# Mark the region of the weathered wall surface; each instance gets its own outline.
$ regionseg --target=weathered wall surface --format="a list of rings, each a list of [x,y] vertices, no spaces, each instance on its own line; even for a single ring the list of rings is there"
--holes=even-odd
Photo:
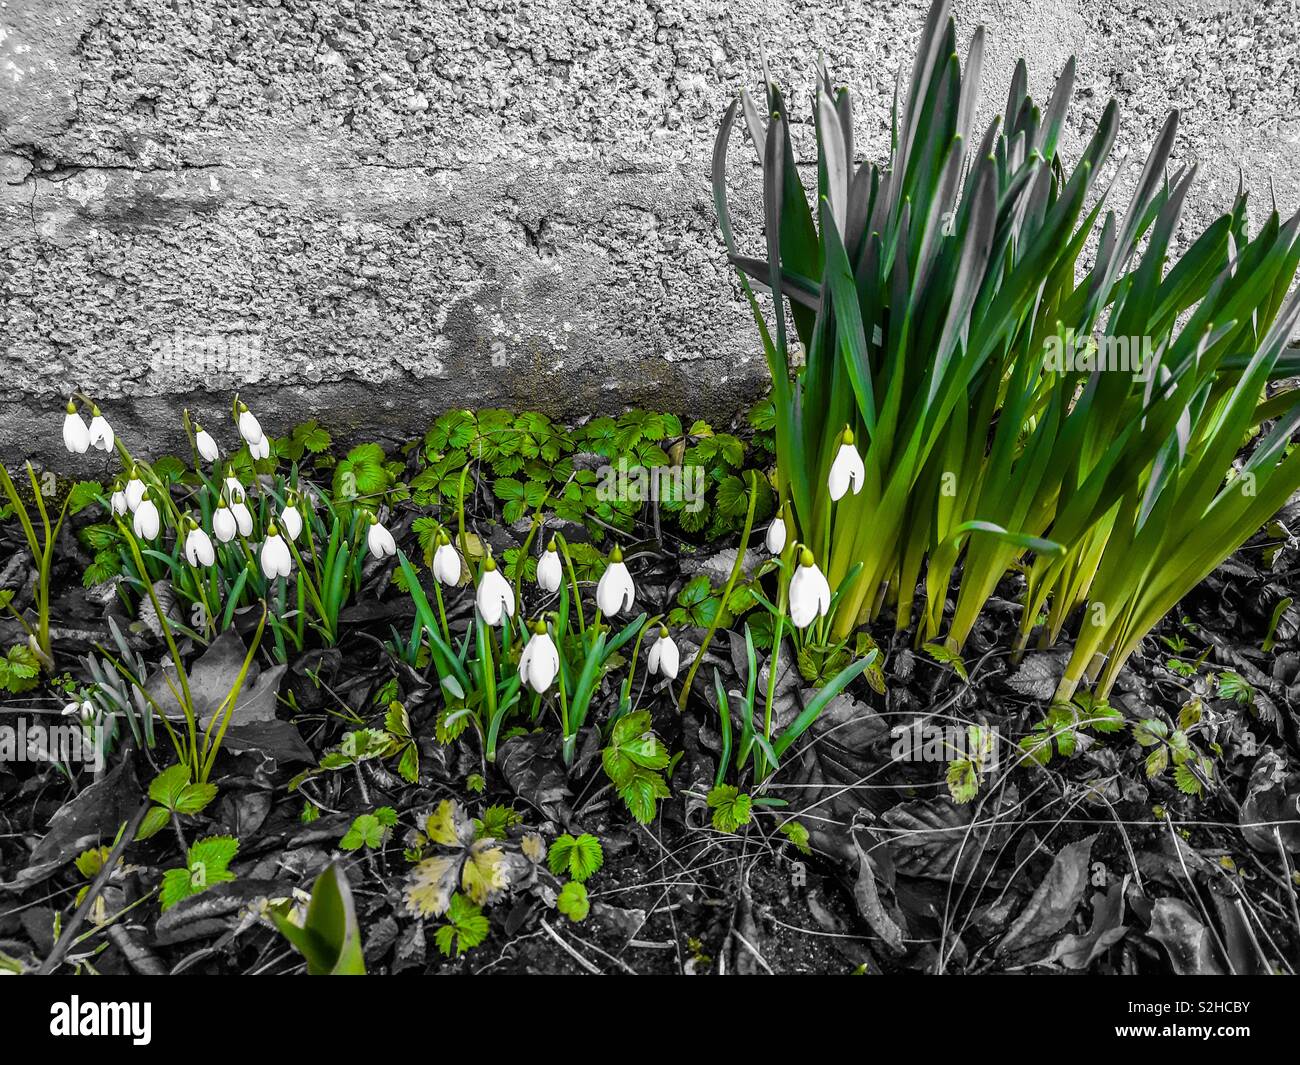
[[[275,431],[314,413],[332,426],[402,437],[451,405],[518,405],[571,414],[636,404],[723,416],[759,391],[765,369],[716,235],[707,168],[716,120],[740,84],[756,85],[760,41],[778,78],[806,99],[817,49],[855,92],[861,150],[883,155],[894,72],[911,60],[926,8],[923,0],[248,0],[10,0],[0,6],[0,339],[7,387],[0,396],[0,452],[10,458],[57,448],[60,399],[76,386],[97,395],[118,424],[148,428],[157,444],[176,440],[181,405],[216,412],[239,387]],[[955,12],[963,39],[981,21],[989,28],[985,111],[1001,106],[1015,58],[1028,57],[1034,94],[1042,96],[1071,52],[1081,59],[1065,148],[1075,152],[1113,94],[1124,115],[1116,199],[1124,198],[1166,109],[1185,110],[1176,159],[1202,162],[1187,225],[1202,225],[1231,198],[1240,165],[1258,204],[1267,205],[1269,184],[1284,212],[1300,207],[1300,37],[1294,0],[958,0]],[[758,234],[754,211],[739,224]]]

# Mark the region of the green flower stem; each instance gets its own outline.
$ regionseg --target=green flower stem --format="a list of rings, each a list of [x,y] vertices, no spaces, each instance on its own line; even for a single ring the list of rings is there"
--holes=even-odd
[[[120,517],[115,517],[115,522],[123,533],[137,565],[145,576],[145,590],[152,604],[175,668],[183,697],[180,701],[186,720],[189,743],[187,760],[190,764],[191,780],[197,780],[200,767],[198,760],[198,740],[196,714],[188,678],[181,655],[172,635],[170,625],[155,592],[152,582],[148,580],[143,558],[133,536],[128,536]]]
[[[521,590],[524,572],[532,544],[541,525],[541,510],[540,505],[534,515],[529,532],[520,551],[514,586],[515,599],[517,604],[522,602]]]
[[[433,583],[438,609],[443,638],[448,647],[452,646],[448,622],[445,609],[444,599],[441,590],[441,582],[435,577]]]
[[[564,669],[560,668],[558,674],[561,720],[563,741],[562,748],[562,755],[565,766],[568,767],[572,765],[576,747],[576,734],[571,733],[570,727],[567,691],[564,678]]]
[[[630,701],[631,693],[639,658],[639,653],[645,633],[662,623],[663,615],[655,615],[647,620],[638,632],[630,658],[627,677],[624,683],[622,702],[626,704]]]
[[[766,694],[764,717],[764,737],[770,744],[772,727],[772,718],[776,683],[779,670],[779,658],[785,620],[788,609],[789,578],[787,564],[787,560],[783,558],[780,562],[780,567],[778,609],[775,620],[772,649],[769,661],[769,675]],[[760,752],[756,752],[755,759],[756,780],[761,777],[759,770],[764,756]],[[789,563],[794,564],[793,553],[795,545],[791,544]]]
[[[719,625],[735,585],[743,568],[746,551],[753,524],[757,497],[757,472],[750,470],[750,491],[746,518],[739,542],[735,561],[723,592],[719,608],[707,630],[679,694],[678,705],[679,712],[683,712],[696,674]]]
[[[567,542],[561,534],[557,533],[555,539],[563,556],[571,585],[573,602],[578,615],[581,635],[585,638],[586,626],[579,585]]]

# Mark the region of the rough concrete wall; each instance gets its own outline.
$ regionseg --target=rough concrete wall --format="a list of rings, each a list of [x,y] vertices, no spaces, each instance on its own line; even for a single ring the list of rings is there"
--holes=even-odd
[[[817,50],[855,91],[860,150],[882,156],[896,68],[910,64],[927,5],[921,0],[382,0],[324,3],[311,0],[7,0],[0,8],[0,330],[9,387],[0,400],[0,453],[13,457],[57,446],[60,398],[77,385],[102,398],[118,423],[150,428],[155,444],[176,438],[180,405],[216,411],[238,386],[275,431],[313,413],[334,426],[403,436],[451,405],[515,405],[571,414],[636,404],[723,417],[761,389],[764,363],[716,235],[707,171],[717,116],[741,84],[755,85],[760,41],[779,80],[806,99]],[[1041,98],[1071,51],[1081,58],[1065,146],[1076,152],[1113,93],[1124,116],[1116,197],[1125,197],[1166,109],[1185,110],[1176,159],[1202,162],[1187,225],[1202,225],[1231,198],[1240,165],[1259,204],[1271,186],[1284,211],[1300,206],[1300,49],[1294,0],[958,0],[955,13],[963,39],[981,21],[989,28],[984,110],[1001,106],[1016,57],[1029,59],[1032,90]],[[755,209],[739,225],[757,236]],[[758,185],[737,166],[737,185]]]

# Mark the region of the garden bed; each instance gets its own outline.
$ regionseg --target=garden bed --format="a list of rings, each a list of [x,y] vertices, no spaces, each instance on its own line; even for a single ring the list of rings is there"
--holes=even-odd
[[[32,732],[0,771],[1,946],[8,965],[118,972],[295,972],[308,963],[276,925],[305,919],[307,895],[330,875],[346,884],[368,972],[1286,971],[1295,961],[1294,874],[1296,615],[1287,592],[1297,560],[1289,510],[1186,599],[1122,673],[1107,707],[1050,704],[1068,655],[1056,649],[1009,656],[1023,579],[1008,577],[961,655],[878,625],[845,643],[784,638],[776,679],[767,670],[779,576],[763,543],[772,496],[761,488],[771,448],[765,404],[732,434],[641,411],[565,429],[534,415],[451,414],[397,455],[364,443],[339,454],[313,423],[271,441],[272,457],[254,460],[246,443],[227,457],[264,542],[291,497],[307,519],[293,561],[314,575],[310,538],[328,542],[326,515],[338,518],[356,558],[339,611],[326,622],[289,574],[203,627],[199,604],[229,599],[260,538],[235,536],[210,567],[187,565],[182,535],[135,555],[132,513],[113,515],[113,483],[58,481],[46,512],[71,504],[55,545],[48,614],[52,670],[31,669],[18,621],[6,622],[10,686],[5,721],[75,726],[100,768]],[[569,730],[555,683],[517,699],[493,729],[476,689],[457,694],[433,646],[441,632],[454,655],[482,616],[473,603],[489,556],[520,592],[513,626],[494,627],[498,694],[509,689],[529,621],[582,611],[594,633],[599,582],[619,544],[636,599],[602,630],[627,642],[597,665],[586,719]],[[680,498],[635,498],[600,488],[601,470],[666,465],[670,459],[706,471],[702,519]],[[134,467],[185,514],[229,493],[200,458]],[[146,731],[141,704],[169,717],[189,757],[171,648],[184,663],[198,730],[229,715],[219,750],[189,770],[160,720]],[[17,521],[4,525],[9,605],[31,618],[40,578]],[[777,740],[851,660],[860,667],[778,756]],[[579,688],[590,640],[564,623],[567,695]],[[545,591],[535,569],[554,539],[566,545],[564,591]],[[647,671],[662,623],[681,656],[676,670]],[[437,583],[435,553],[454,542],[466,568]],[[366,550],[374,516],[402,554]],[[747,706],[754,705],[752,758],[738,763]],[[687,671],[712,628],[691,697],[681,698]],[[120,839],[123,824],[142,821],[144,840]],[[555,507],[577,485],[576,513]],[[627,772],[661,784],[629,786]],[[730,711],[725,740],[718,691]]]

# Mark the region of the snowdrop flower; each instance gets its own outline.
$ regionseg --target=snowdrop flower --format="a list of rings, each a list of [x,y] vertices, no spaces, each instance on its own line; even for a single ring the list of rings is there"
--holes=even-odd
[[[128,509],[132,512],[136,512],[145,496],[146,486],[138,477],[133,469],[125,489],[125,498]]]
[[[86,424],[78,413],[74,401],[68,400],[63,428],[63,440],[68,452],[81,454],[86,452],[90,445],[90,433]]]
[[[520,679],[540,695],[549,689],[559,671],[559,657],[557,648],[547,630],[544,622],[539,621],[534,628],[534,635],[530,638],[521,655],[518,670]]]
[[[659,629],[658,638],[649,650],[647,663],[650,674],[659,673],[666,678],[673,679],[677,676],[680,664],[680,654],[679,649],[671,637],[667,628],[662,625]]]
[[[513,617],[515,610],[515,602],[512,588],[497,568],[495,561],[489,556],[483,563],[476,595],[476,604],[480,614],[487,623],[495,626],[502,622],[503,615]]]
[[[837,501],[845,495],[852,483],[853,494],[858,494],[862,489],[865,477],[864,462],[854,446],[854,437],[851,429],[846,427],[841,438],[841,444],[830,470],[828,481],[829,492],[833,501]]]
[[[796,627],[805,628],[818,617],[824,617],[829,609],[831,594],[827,580],[815,563],[811,550],[803,547],[799,564],[789,586],[789,608],[791,619]]]
[[[118,516],[124,515],[128,509],[128,504],[126,494],[118,484],[115,488],[111,496],[110,503],[110,508],[113,515]]]
[[[185,539],[184,550],[186,558],[191,566],[213,566],[215,559],[214,546],[207,533],[196,524],[193,524]]]
[[[213,531],[219,542],[228,543],[235,537],[237,529],[236,519],[229,507],[223,500],[218,507],[213,517]]]
[[[437,543],[432,562],[432,567],[435,578],[445,586],[455,586],[460,582],[462,569],[461,559],[455,548],[451,543],[449,538],[444,532],[438,535]]]
[[[74,701],[65,705],[62,710],[62,716],[77,716],[82,723],[90,724],[95,720],[96,714],[94,703],[87,699],[80,702]]]
[[[263,435],[258,443],[249,445],[250,456],[255,460],[264,459],[269,459],[271,455],[271,444],[269,435]]]
[[[537,583],[545,592],[554,593],[559,589],[562,579],[562,566],[556,542],[552,539],[537,567]]]
[[[151,499],[144,498],[136,509],[133,518],[133,528],[136,536],[141,539],[152,540],[157,537],[160,527],[160,516],[157,508]]]
[[[114,445],[115,435],[110,425],[102,415],[98,407],[92,404],[92,420],[89,427],[88,436],[90,445],[105,452],[111,451]]]
[[[279,534],[276,526],[273,522],[268,528],[268,535],[261,548],[260,559],[262,571],[268,580],[280,576],[287,577],[291,571],[292,559],[287,543]]]
[[[237,478],[231,476],[227,476],[224,481],[224,490],[227,497],[233,502],[243,502],[246,494],[245,488]]]
[[[382,559],[389,556],[395,555],[397,550],[394,538],[389,530],[372,515],[370,526],[367,535],[367,545],[372,555],[377,559]]]
[[[280,511],[280,525],[290,541],[296,541],[302,530],[303,524],[301,513],[295,504],[289,503]]]
[[[253,519],[250,511],[245,503],[239,501],[231,504],[230,510],[234,518],[240,535],[248,538],[253,532]]]
[[[616,544],[610,555],[610,562],[598,583],[596,593],[597,605],[601,612],[609,617],[632,608],[635,592],[633,580],[623,560],[621,549]]]
[[[249,445],[260,445],[263,438],[263,432],[257,419],[251,412],[246,405],[241,402],[238,406],[237,426],[241,436]]]
[[[210,433],[195,424],[195,442],[198,453],[204,461],[211,463],[219,459],[220,453],[217,443]]]
[[[787,538],[787,529],[780,511],[768,527],[764,545],[772,555],[780,555],[784,548]]]

